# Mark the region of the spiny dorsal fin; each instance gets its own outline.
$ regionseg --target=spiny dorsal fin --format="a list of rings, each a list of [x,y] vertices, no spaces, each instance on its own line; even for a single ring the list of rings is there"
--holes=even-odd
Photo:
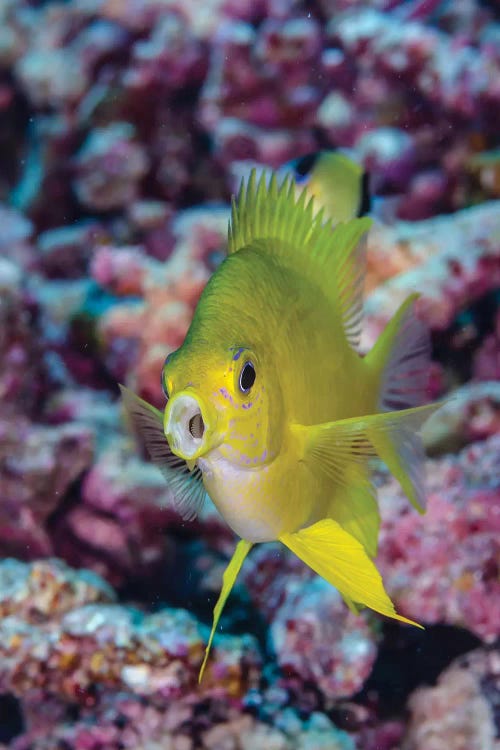
[[[252,169],[248,182],[242,182],[237,198],[233,199],[228,238],[228,253],[232,254],[256,240],[269,239],[281,240],[301,246],[306,244],[313,228],[313,198],[306,202],[306,192],[302,191],[297,202],[295,195],[296,185],[291,176],[285,178],[280,186],[274,172],[267,186],[264,174],[257,183],[256,169]]]
[[[298,187],[290,175],[279,185],[274,173],[268,185],[264,174],[257,182],[256,173],[253,169],[247,184],[243,182],[237,200],[233,199],[228,238],[228,253],[232,254],[258,240],[264,243],[269,252],[317,284],[338,314],[348,341],[353,348],[357,347],[360,337],[363,300],[363,286],[365,271],[365,244],[362,239],[372,222],[366,217],[335,225],[324,219],[324,210],[315,213],[313,197],[308,200],[304,189],[297,195]]]

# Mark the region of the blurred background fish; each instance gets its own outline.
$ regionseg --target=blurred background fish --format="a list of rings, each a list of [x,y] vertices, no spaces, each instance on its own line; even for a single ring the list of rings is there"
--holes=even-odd
[[[368,214],[371,209],[371,203],[369,181],[369,175],[355,159],[340,150],[327,150],[305,155],[284,165],[278,172],[278,179],[285,177],[291,173],[300,190],[305,189],[308,196],[315,198],[315,206],[317,211],[324,207],[326,216],[335,223]]]
[[[274,172],[270,168],[250,162],[237,164],[233,183],[236,188],[241,180],[248,179],[251,170],[255,170],[258,177],[264,175],[268,184],[274,173],[279,185],[290,176],[295,181],[297,197],[304,189],[307,196],[315,199],[315,211],[324,210],[325,217],[334,224],[354,218],[368,215],[380,222],[390,224],[394,223],[400,199],[398,195],[377,196],[374,192],[373,181],[358,156],[352,149],[336,148],[309,153],[285,163]]]

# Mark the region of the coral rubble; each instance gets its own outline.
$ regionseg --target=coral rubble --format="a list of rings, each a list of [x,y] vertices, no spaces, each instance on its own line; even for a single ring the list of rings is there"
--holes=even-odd
[[[500,690],[500,661],[498,653],[493,650],[478,650],[459,658],[444,671],[435,687],[423,687],[414,692],[409,702],[410,719],[406,735],[402,744],[403,750],[445,750],[494,750],[498,745],[498,731],[496,715],[498,708],[498,697]]]
[[[191,0],[0,0],[0,748],[11,750],[254,750],[497,750],[498,695],[500,460],[500,225],[498,131],[500,100],[500,30],[494,4],[477,0],[453,4],[434,0],[212,0],[202,3]],[[334,591],[276,543],[252,550],[222,619],[205,682],[196,684],[212,610],[235,537],[211,505],[187,525],[171,507],[169,489],[127,428],[116,384],[124,383],[161,409],[160,371],[166,356],[181,344],[201,291],[225,254],[230,195],[252,166],[273,168],[320,148],[346,147],[370,173],[375,218],[368,242],[367,300],[361,351],[368,351],[401,301],[411,292],[421,292],[417,313],[431,327],[433,359],[428,381],[428,398],[450,398],[424,429],[429,510],[422,518],[409,508],[397,483],[377,464],[373,469],[383,516],[378,561],[398,610],[428,626],[423,639],[442,628],[457,650],[479,647],[445,666],[435,686],[408,683],[397,699],[373,687],[374,674],[390,675],[386,641],[394,631],[370,613],[351,614]],[[410,627],[397,629],[400,655],[414,648]]]

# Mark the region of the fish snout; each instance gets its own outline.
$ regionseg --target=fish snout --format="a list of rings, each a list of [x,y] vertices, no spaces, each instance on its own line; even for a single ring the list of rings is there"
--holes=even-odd
[[[180,457],[186,460],[195,458],[207,451],[208,441],[207,429],[208,425],[206,410],[196,395],[187,393],[183,391],[173,396],[168,403],[165,411],[164,430],[166,438],[172,451]]]

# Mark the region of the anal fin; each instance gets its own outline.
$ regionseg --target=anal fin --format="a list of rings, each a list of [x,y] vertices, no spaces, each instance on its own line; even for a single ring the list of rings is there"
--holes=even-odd
[[[380,574],[361,544],[332,519],[325,519],[297,532],[285,534],[280,537],[280,541],[288,547],[305,563],[336,588],[347,602],[364,605],[381,614],[418,627],[423,626],[398,614],[384,587]]]
[[[375,557],[377,553],[380,522],[380,517],[375,489],[369,478],[369,472],[363,467],[357,464],[350,464],[344,470],[341,480],[334,485],[332,498],[329,508],[328,516],[339,523],[343,528],[361,543],[370,557]]]

